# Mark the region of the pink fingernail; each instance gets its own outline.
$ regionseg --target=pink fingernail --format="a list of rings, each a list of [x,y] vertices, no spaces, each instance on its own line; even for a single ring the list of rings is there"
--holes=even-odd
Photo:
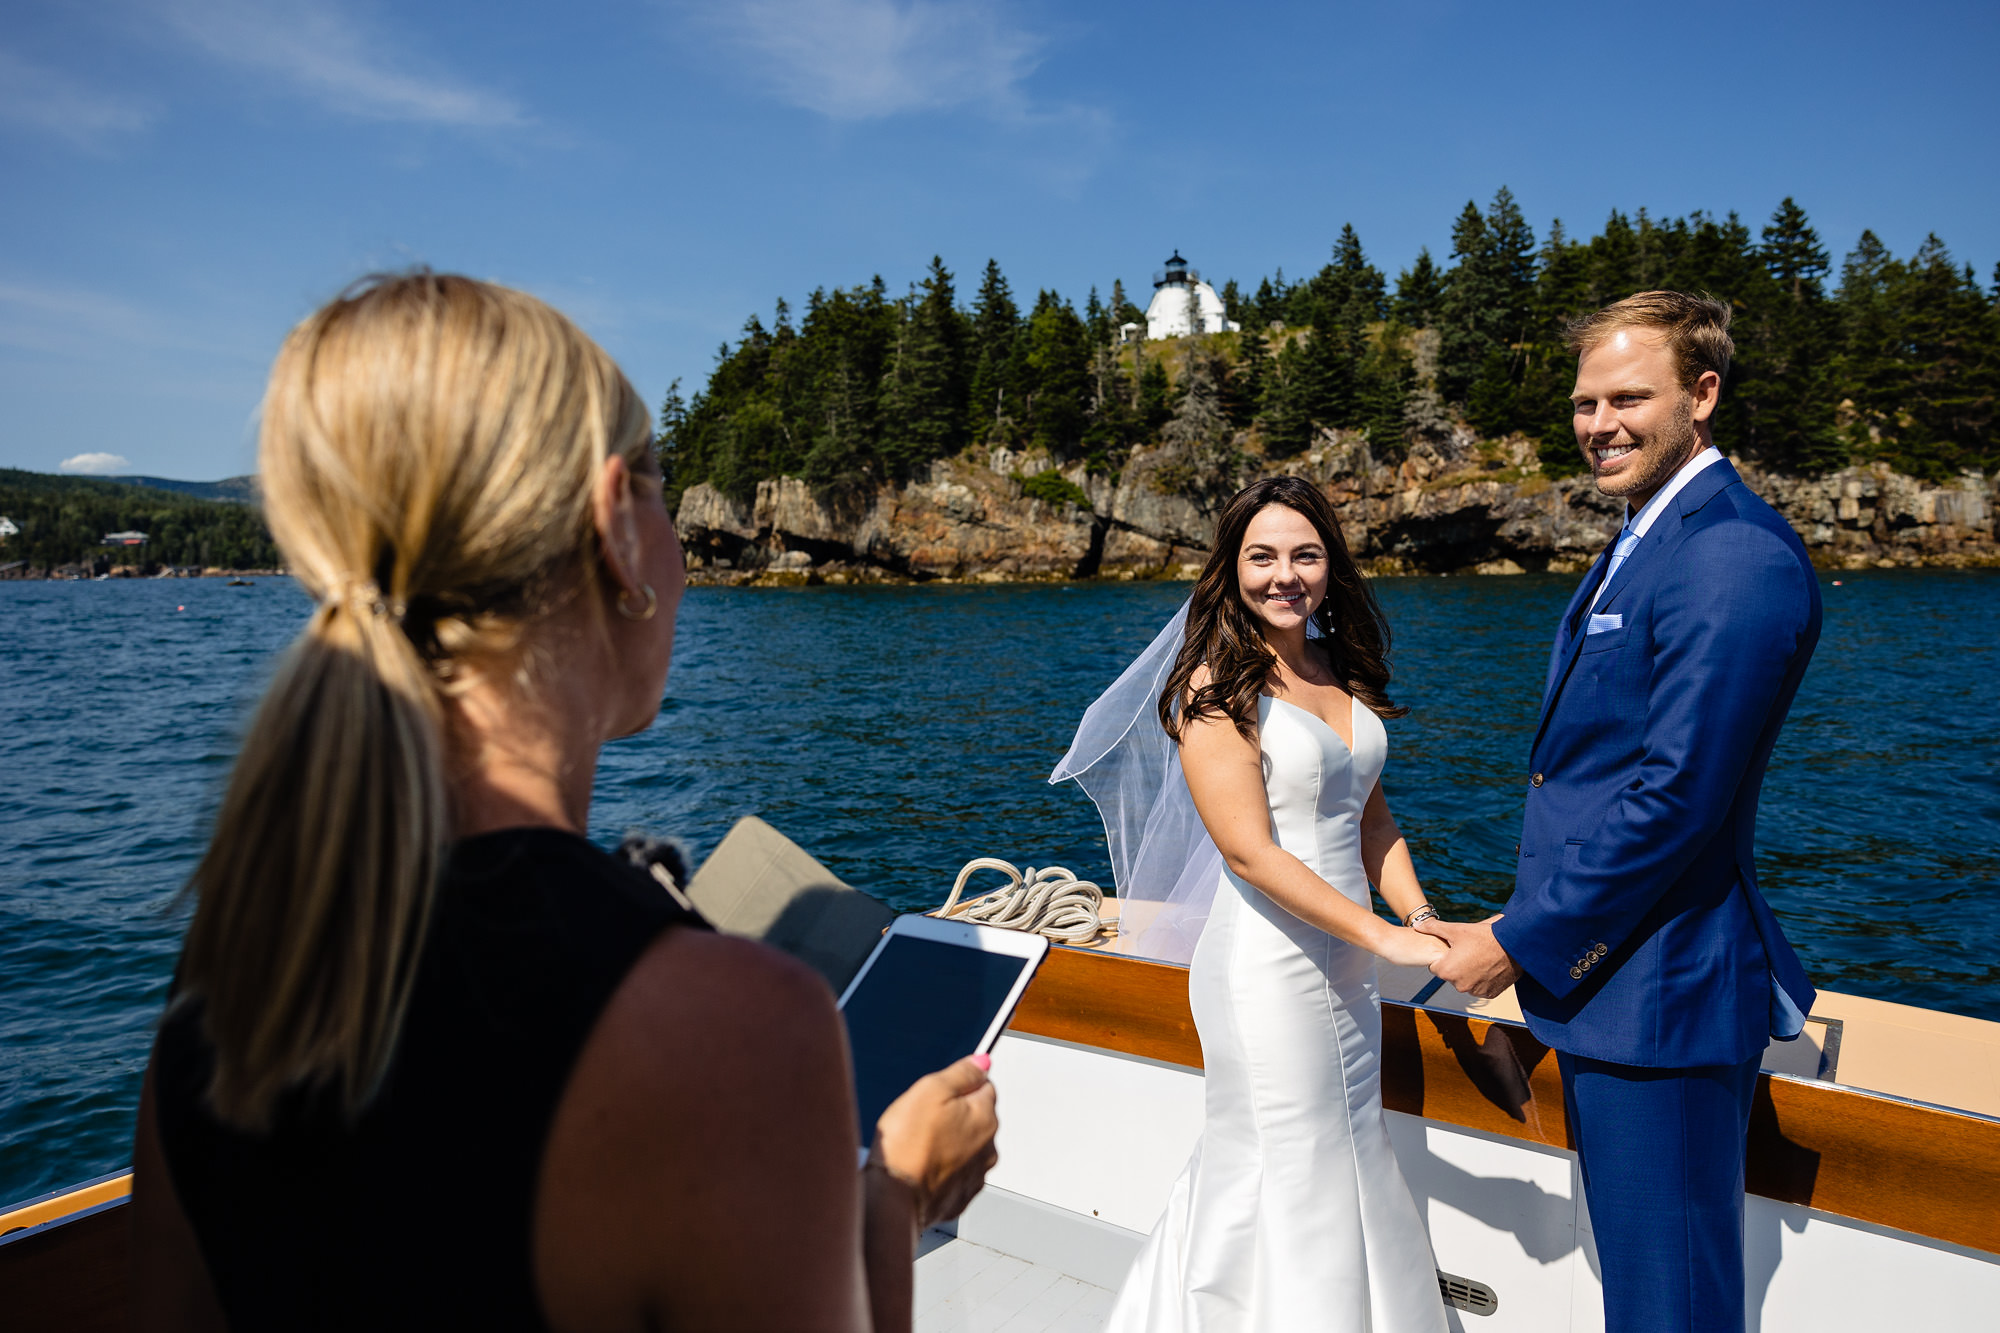
[[[991,1059],[990,1054],[980,1053],[972,1056],[971,1059],[982,1071],[990,1071],[991,1063]]]

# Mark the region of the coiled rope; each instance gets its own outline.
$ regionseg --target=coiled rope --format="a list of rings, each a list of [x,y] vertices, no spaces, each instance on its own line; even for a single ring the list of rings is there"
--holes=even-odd
[[[1007,861],[989,856],[970,860],[962,868],[944,905],[931,915],[967,920],[990,926],[1036,933],[1062,943],[1085,944],[1115,930],[1115,925],[1102,921],[1103,890],[1097,883],[1078,879],[1069,869],[1059,866],[1021,869]],[[972,875],[983,870],[999,871],[1008,877],[1008,886],[960,903],[960,897]]]

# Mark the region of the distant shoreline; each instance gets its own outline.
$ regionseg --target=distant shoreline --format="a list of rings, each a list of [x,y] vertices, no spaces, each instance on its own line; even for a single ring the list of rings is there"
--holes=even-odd
[[[32,568],[26,566],[11,569],[0,567],[0,580],[27,582],[93,582],[103,580],[140,582],[191,579],[242,579],[291,577],[289,570],[261,568],[240,569],[209,567],[197,570],[140,572],[133,566],[117,566],[100,574],[80,571],[71,572],[74,567]]]

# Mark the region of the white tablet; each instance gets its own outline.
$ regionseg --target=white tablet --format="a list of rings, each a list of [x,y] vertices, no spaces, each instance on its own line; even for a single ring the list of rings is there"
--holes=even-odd
[[[1049,945],[1038,935],[919,915],[903,915],[894,921],[840,998],[854,1067],[862,1151],[872,1143],[877,1120],[889,1104],[921,1077],[994,1046]]]

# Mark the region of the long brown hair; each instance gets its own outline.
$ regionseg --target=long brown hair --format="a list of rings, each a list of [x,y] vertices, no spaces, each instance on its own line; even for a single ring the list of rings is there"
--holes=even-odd
[[[1261,510],[1277,504],[1301,514],[1314,526],[1327,551],[1329,576],[1326,598],[1312,615],[1320,636],[1307,641],[1309,651],[1318,651],[1342,686],[1382,718],[1402,717],[1409,711],[1389,700],[1388,626],[1367,582],[1353,562],[1331,503],[1317,487],[1296,477],[1267,477],[1249,485],[1229,501],[1219,519],[1210,556],[1190,596],[1184,643],[1157,704],[1162,726],[1178,742],[1185,722],[1214,713],[1228,716],[1242,735],[1254,741],[1258,699],[1278,661],[1241,597],[1237,564],[1248,525]],[[1209,669],[1209,682],[1190,694],[1194,673],[1205,663]]]
[[[221,1120],[252,1129],[266,1125],[281,1094],[302,1084],[330,1089],[350,1117],[370,1100],[395,1052],[450,832],[444,772],[445,701],[468,664],[495,658],[577,586],[591,587],[597,550],[590,489],[610,454],[636,464],[649,448],[647,409],[612,360],[564,317],[533,297],[462,277],[422,273],[362,283],[296,327],[278,354],[263,407],[259,463],[266,516],[289,567],[320,605],[281,662],[241,745],[206,854],[189,882],[197,903],[179,970],[175,1007],[197,1003],[216,1061],[207,1099]]]

